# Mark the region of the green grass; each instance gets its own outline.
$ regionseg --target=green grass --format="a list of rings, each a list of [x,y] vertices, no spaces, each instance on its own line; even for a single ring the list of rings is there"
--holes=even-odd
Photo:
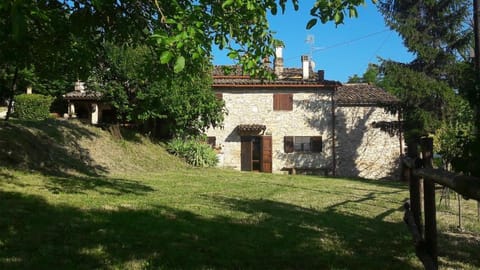
[[[402,204],[408,197],[408,190],[404,184],[392,182],[233,172],[228,170],[190,168],[164,152],[163,148],[140,137],[133,136],[123,141],[111,140],[105,132],[90,127],[62,122],[57,130],[49,122],[42,125],[20,123],[28,129],[23,130],[18,123],[0,127],[0,157],[5,156],[0,172],[0,269],[421,269],[420,261],[415,256],[411,238],[403,220]],[[441,267],[456,269],[476,269],[480,267],[479,245],[480,225],[476,220],[474,203],[464,201],[464,225],[469,234],[455,232],[454,208],[443,207],[438,214],[441,233],[439,249]],[[10,150],[1,150],[14,141],[27,139],[30,133],[40,136],[48,134],[60,142],[46,154],[35,153],[26,149],[19,149],[22,154],[8,154]],[[43,167],[34,165],[34,159],[51,157],[52,161]],[[76,147],[84,150],[73,151],[68,138],[77,140]],[[63,168],[44,168],[58,162]],[[16,138],[6,135],[17,134]],[[65,169],[71,164],[73,169]]]

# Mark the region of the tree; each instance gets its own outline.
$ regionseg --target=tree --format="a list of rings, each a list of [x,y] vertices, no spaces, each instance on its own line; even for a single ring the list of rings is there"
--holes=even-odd
[[[455,95],[452,88],[445,82],[440,81],[430,77],[425,73],[413,70],[409,66],[389,61],[384,61],[381,66],[382,78],[379,85],[399,98],[402,102],[402,106],[404,122],[405,136],[407,140],[421,137],[434,133],[441,123],[446,117],[452,105],[451,102]]]
[[[352,76],[350,76],[347,83],[362,83],[377,84],[379,80],[379,73],[380,73],[378,65],[370,63],[369,62],[367,69],[364,74],[360,78],[356,73]]]
[[[364,82],[362,77],[360,77],[356,74],[352,75],[354,76],[349,76],[347,83],[362,83]]]
[[[175,133],[181,127],[187,130],[193,128],[201,129],[210,124],[216,125],[222,119],[215,114],[219,111],[218,103],[211,94],[204,94],[207,90],[212,47],[218,46],[227,50],[229,57],[237,60],[247,74],[268,79],[274,76],[261,65],[264,58],[274,54],[274,46],[278,43],[268,25],[267,12],[274,14],[285,11],[287,4],[292,4],[294,10],[298,9],[299,0],[225,0],[192,0],[114,1],[110,0],[32,1],[13,0],[0,2],[0,77],[1,89],[8,92],[7,96],[12,100],[15,94],[26,85],[32,85],[42,93],[58,96],[67,91],[68,84],[76,79],[85,80],[90,77],[101,88],[125,121],[165,118],[174,126]],[[305,27],[312,28],[317,21],[342,23],[345,16],[356,17],[356,6],[363,4],[364,0],[316,0],[311,10],[312,19]],[[139,59],[139,65],[126,65],[116,61],[128,56],[131,50],[144,50],[146,59]],[[165,110],[165,102],[176,105]],[[115,58],[114,54],[126,54]],[[147,72],[155,72],[155,77]]]
[[[453,164],[457,161],[454,167],[467,173],[479,174],[478,166],[469,166],[480,161],[480,143],[478,134],[472,134],[465,126],[472,127],[474,122],[478,130],[480,123],[479,117],[471,117],[468,125],[464,123],[459,126],[458,121],[451,120],[459,117],[458,111],[466,112],[470,110],[460,110],[466,103],[457,102],[462,97],[466,98],[478,116],[479,86],[478,77],[469,58],[469,51],[473,43],[473,34],[471,24],[471,1],[462,0],[406,1],[385,0],[380,2],[379,7],[388,25],[402,36],[405,46],[416,55],[416,60],[406,64],[387,61],[382,62],[381,74],[386,84],[386,88],[398,94],[401,99],[406,102],[405,112],[407,125],[415,136],[424,135],[431,132],[436,132],[437,143],[440,143],[437,150],[443,153]],[[458,162],[460,156],[467,159]],[[406,82],[405,78],[409,78],[410,83]],[[425,80],[421,84],[418,80]],[[418,109],[411,105],[416,104]]]
[[[445,120],[436,131],[434,137],[434,151],[440,154],[447,168],[451,168],[455,171],[460,172],[468,172],[468,171],[465,165],[468,165],[468,159],[472,157],[464,151],[473,143],[474,130],[473,111],[469,105],[461,96],[457,95],[453,102],[453,110],[446,121]]]
[[[471,15],[470,11],[471,1],[463,0],[407,1],[381,0],[379,3],[379,9],[383,15],[388,26],[399,33],[402,37],[405,45],[410,52],[414,53],[417,57],[410,65],[414,69],[435,77],[441,79],[445,77],[450,66],[455,63],[458,57],[463,57],[463,59],[468,59],[472,38],[472,32],[471,28],[467,27]]]

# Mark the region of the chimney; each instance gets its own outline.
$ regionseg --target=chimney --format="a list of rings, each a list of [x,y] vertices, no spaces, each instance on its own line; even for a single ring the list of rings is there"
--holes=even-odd
[[[75,81],[74,90],[80,92],[84,92],[85,90],[85,83],[80,81],[77,81],[76,83]]]
[[[301,56],[302,66],[302,79],[306,80],[309,79],[310,65],[309,57],[305,55],[303,55]]]
[[[263,65],[266,69],[270,68],[271,62],[269,57],[265,57],[263,60]]]
[[[280,79],[282,76],[284,68],[283,55],[283,47],[281,46],[277,46],[275,50],[274,70],[275,73]]]
[[[318,70],[318,82],[323,82],[325,80],[324,77],[325,71],[323,70]]]

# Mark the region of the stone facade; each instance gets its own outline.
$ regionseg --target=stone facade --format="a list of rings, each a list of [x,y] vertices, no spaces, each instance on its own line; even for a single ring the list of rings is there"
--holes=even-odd
[[[401,135],[397,129],[393,129],[383,128],[390,125],[398,122],[398,115],[390,113],[381,107],[371,106],[340,106],[335,109],[336,161],[336,174],[345,177],[357,177],[373,179],[388,178],[398,178],[399,159],[401,152]]]
[[[261,90],[249,89],[239,90],[235,89],[231,90],[226,89],[220,92],[225,103],[227,112],[223,128],[209,129],[206,136],[215,136],[217,146],[220,150],[219,157],[219,166],[240,169],[241,163],[241,138],[236,128],[240,125],[260,124],[267,126],[264,135],[272,135],[272,172],[279,172],[288,168],[300,168],[327,169],[332,167],[332,91],[307,89],[299,90]],[[322,151],[318,153],[284,153],[284,136],[322,136]],[[273,109],[273,93],[293,93],[293,111],[278,111]]]
[[[397,171],[399,158],[401,154],[402,138],[398,128],[399,116],[384,109],[393,107],[398,101],[382,89],[367,84],[338,86],[319,84],[304,87],[294,83],[286,88],[284,82],[279,82],[275,85],[263,85],[248,79],[237,79],[228,81],[223,78],[220,84],[214,85],[214,91],[222,96],[227,112],[223,128],[209,129],[206,136],[215,137],[216,146],[219,151],[219,166],[242,170],[242,138],[237,127],[244,126],[260,126],[265,128],[260,135],[267,135],[272,137],[272,172],[290,171],[332,174],[344,177],[357,177],[374,179],[385,178],[398,178]],[[285,153],[285,138],[289,136],[321,137],[321,152],[316,153],[297,151]],[[293,110],[274,110],[274,94],[293,94]],[[229,82],[234,86],[229,88]]]

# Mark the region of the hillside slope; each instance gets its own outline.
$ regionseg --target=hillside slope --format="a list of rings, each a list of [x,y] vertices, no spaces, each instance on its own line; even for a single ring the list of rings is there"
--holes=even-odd
[[[79,174],[90,175],[124,173],[132,172],[174,170],[185,165],[178,159],[168,154],[161,145],[151,142],[148,138],[129,132],[122,140],[114,139],[110,133],[100,128],[84,124],[78,121],[70,121],[50,119],[42,122],[13,121],[8,123],[0,122],[0,166],[16,168],[22,170],[31,170],[51,174]]]

